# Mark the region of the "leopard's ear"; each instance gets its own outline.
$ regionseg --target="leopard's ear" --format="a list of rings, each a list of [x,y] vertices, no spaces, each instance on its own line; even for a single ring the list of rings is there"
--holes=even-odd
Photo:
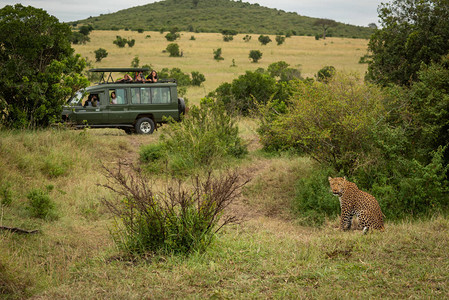
[[[346,177],[345,176],[343,177],[346,182]]]
[[[330,181],[333,179],[329,176],[328,179]]]

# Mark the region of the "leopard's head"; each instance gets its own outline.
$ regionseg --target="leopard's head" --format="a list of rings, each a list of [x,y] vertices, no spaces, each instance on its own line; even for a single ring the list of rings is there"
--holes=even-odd
[[[330,184],[331,192],[336,196],[337,196],[341,197],[345,191],[346,179],[345,177],[335,177],[337,178],[328,177],[329,182]]]

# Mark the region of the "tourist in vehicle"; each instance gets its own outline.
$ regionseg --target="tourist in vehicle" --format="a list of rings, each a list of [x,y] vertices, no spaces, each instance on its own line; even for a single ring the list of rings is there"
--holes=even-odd
[[[137,82],[145,82],[145,77],[142,72],[141,70],[140,72],[136,72],[135,74],[134,81]]]
[[[158,79],[157,72],[154,70],[152,70],[150,74],[146,77],[146,82],[155,83],[159,80]]]
[[[92,105],[92,106],[96,107],[100,106],[100,101],[97,94],[92,94],[92,99],[91,97]]]
[[[93,95],[90,94],[84,104],[83,107],[89,107],[93,106],[92,97]]]
[[[110,104],[117,104],[117,99],[116,94],[113,90],[113,92],[111,92],[111,97]]]
[[[126,74],[125,73],[124,78],[121,79],[116,81],[117,82],[132,82],[133,80],[130,75]]]

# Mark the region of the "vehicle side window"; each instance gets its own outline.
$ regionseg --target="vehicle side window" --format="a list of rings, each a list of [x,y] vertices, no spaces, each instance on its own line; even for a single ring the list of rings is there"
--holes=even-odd
[[[131,91],[131,95],[132,103],[135,104],[147,104],[151,103],[150,92],[150,88],[132,88]]]
[[[152,103],[159,104],[167,104],[171,102],[170,90],[169,88],[161,87],[159,88],[153,88],[151,89]]]
[[[113,104],[127,104],[126,92],[125,89],[116,89],[114,90],[110,90],[110,103]],[[115,95],[115,101],[113,101],[112,97],[112,93],[116,94]],[[114,103],[115,102],[117,103]]]

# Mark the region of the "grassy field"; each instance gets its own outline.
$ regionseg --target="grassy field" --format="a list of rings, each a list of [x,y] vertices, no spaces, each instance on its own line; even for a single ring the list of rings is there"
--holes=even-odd
[[[360,231],[342,232],[337,229],[338,220],[328,220],[321,229],[299,226],[289,210],[290,200],[295,193],[295,181],[310,171],[313,162],[306,158],[285,156],[268,158],[260,152],[254,132],[256,124],[251,120],[241,120],[242,137],[250,144],[250,155],[239,164],[241,172],[252,176],[254,180],[245,188],[243,197],[231,207],[231,212],[244,220],[241,224],[226,228],[205,253],[197,253],[187,258],[174,256],[155,257],[133,260],[120,256],[109,233],[112,223],[111,215],[101,203],[101,198],[113,196],[99,185],[107,182],[101,165],[114,167],[120,157],[135,160],[140,145],[156,141],[161,133],[150,136],[128,136],[117,130],[92,130],[80,131],[50,130],[38,132],[0,132],[0,178],[3,186],[8,183],[12,198],[11,206],[2,207],[0,225],[41,230],[37,235],[22,235],[5,232],[0,232],[0,296],[9,299],[138,299],[208,298],[213,299],[262,299],[397,298],[449,298],[449,251],[449,219],[441,217],[426,221],[387,223],[385,233],[376,232],[363,236]],[[27,194],[30,190],[43,188],[49,184],[55,188],[48,194],[56,204],[58,218],[46,221],[30,217],[27,210]]]
[[[206,76],[206,80],[201,87],[188,88],[187,98],[196,104],[201,98],[224,82],[230,82],[248,70],[254,71],[258,68],[266,68],[272,63],[279,61],[285,61],[292,67],[300,68],[304,77],[314,77],[317,72],[325,66],[333,65],[337,70],[359,73],[362,77],[368,65],[358,63],[360,57],[366,54],[367,40],[359,39],[328,38],[324,40],[317,40],[313,37],[294,36],[286,39],[285,44],[276,46],[275,36],[270,36],[272,42],[263,47],[257,40],[259,35],[253,34],[249,43],[243,40],[244,35],[237,35],[232,42],[224,42],[221,34],[213,33],[191,33],[183,32],[180,39],[176,41],[183,53],[183,57],[169,57],[169,53],[163,53],[169,43],[165,38],[165,33],[153,32],[138,33],[133,31],[93,31],[90,36],[92,41],[84,45],[75,45],[75,51],[93,62],[95,62],[95,56],[94,51],[100,48],[108,50],[108,57],[97,63],[94,63],[95,67],[129,67],[133,58],[138,55],[141,65],[150,64],[158,71],[164,68],[179,68],[185,72],[198,71]],[[136,44],[132,47],[119,48],[112,43],[117,35],[129,39],[136,39]],[[260,50],[263,54],[262,59],[257,63],[252,63],[249,57],[250,50]],[[213,56],[213,50],[222,48],[223,61],[214,61]],[[236,66],[231,68],[233,59]],[[196,40],[189,40],[193,35]]]

